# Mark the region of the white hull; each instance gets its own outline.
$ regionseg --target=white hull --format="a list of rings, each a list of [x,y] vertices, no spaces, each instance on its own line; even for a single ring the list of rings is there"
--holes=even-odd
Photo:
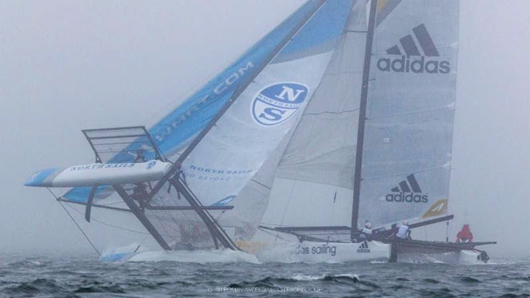
[[[296,263],[337,263],[371,261],[389,261],[391,246],[377,241],[370,242],[348,243],[304,242],[303,243],[289,242],[279,243],[273,246],[261,247],[261,251],[251,254],[239,251],[223,250],[183,251],[157,251],[133,252],[129,250],[115,251],[104,255],[100,260],[104,262],[123,262],[127,261],[134,262],[168,261],[203,263],[216,262],[244,262],[257,263],[261,262]],[[480,252],[473,250],[464,250],[464,251],[439,254],[400,254],[397,262],[408,263],[436,263],[469,265],[484,264],[479,258]]]
[[[463,250],[458,252],[452,252],[440,254],[402,254],[398,256],[398,262],[407,263],[440,263],[447,264],[470,265],[474,265],[485,264],[485,262],[480,259],[481,252],[474,250]]]
[[[257,253],[258,259],[263,262],[273,262],[292,263],[296,262],[311,263],[318,263],[322,262],[333,263],[381,260],[388,260],[390,256],[390,245],[375,241],[370,242],[354,243],[336,243],[314,242],[292,243],[284,243],[278,244],[270,249]]]

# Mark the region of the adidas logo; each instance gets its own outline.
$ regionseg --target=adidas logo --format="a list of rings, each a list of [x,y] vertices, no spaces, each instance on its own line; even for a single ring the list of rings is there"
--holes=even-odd
[[[421,189],[413,173],[412,175],[407,176],[405,180],[401,181],[397,186],[391,189],[391,193],[387,194],[385,198],[387,202],[396,202],[419,203],[428,203],[428,195],[423,194]]]
[[[367,241],[365,240],[359,247],[357,250],[358,253],[370,253],[370,251]]]
[[[449,73],[451,69],[449,61],[439,60],[440,55],[425,25],[421,24],[413,29],[414,38],[410,33],[400,39],[400,45],[395,45],[387,49],[386,52],[389,55],[402,56],[399,58],[394,59],[388,58],[380,58],[377,62],[377,68],[381,71],[389,72],[412,73],[445,74]],[[419,46],[423,53],[420,52]]]

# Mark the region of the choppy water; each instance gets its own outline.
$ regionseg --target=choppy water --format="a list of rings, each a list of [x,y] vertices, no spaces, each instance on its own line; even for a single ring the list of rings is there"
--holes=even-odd
[[[281,264],[277,263],[257,264],[240,262],[228,263],[207,263],[147,262],[114,264],[102,263],[92,256],[59,258],[55,257],[0,257],[0,297],[212,297],[407,297],[530,297],[530,261],[524,260],[513,262],[494,260],[497,264],[466,266],[461,265],[400,263],[396,264],[377,263],[323,264]]]

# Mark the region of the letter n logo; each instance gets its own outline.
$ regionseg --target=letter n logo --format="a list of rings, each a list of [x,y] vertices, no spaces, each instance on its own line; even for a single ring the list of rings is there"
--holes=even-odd
[[[303,84],[295,83],[277,83],[263,88],[255,97],[251,106],[251,113],[255,121],[262,126],[272,126],[277,125],[285,121],[295,114],[299,107],[303,104],[309,93],[309,88]]]
[[[296,102],[297,98],[302,94],[308,90],[306,89],[298,89],[296,90],[287,86],[282,86],[282,92],[274,97],[278,99],[278,100],[290,102]],[[287,101],[286,99],[285,97],[287,97]]]

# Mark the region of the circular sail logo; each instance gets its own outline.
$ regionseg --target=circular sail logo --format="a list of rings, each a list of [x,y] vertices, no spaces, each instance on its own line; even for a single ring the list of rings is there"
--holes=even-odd
[[[153,168],[156,164],[156,162],[157,161],[153,160],[152,161],[148,163],[146,169],[149,170]]]
[[[251,108],[251,113],[255,121],[259,124],[265,126],[273,126],[282,123],[295,114],[299,107],[303,104],[309,93],[309,88],[303,84],[288,82],[290,83],[279,83],[267,86],[260,91],[254,98]]]

